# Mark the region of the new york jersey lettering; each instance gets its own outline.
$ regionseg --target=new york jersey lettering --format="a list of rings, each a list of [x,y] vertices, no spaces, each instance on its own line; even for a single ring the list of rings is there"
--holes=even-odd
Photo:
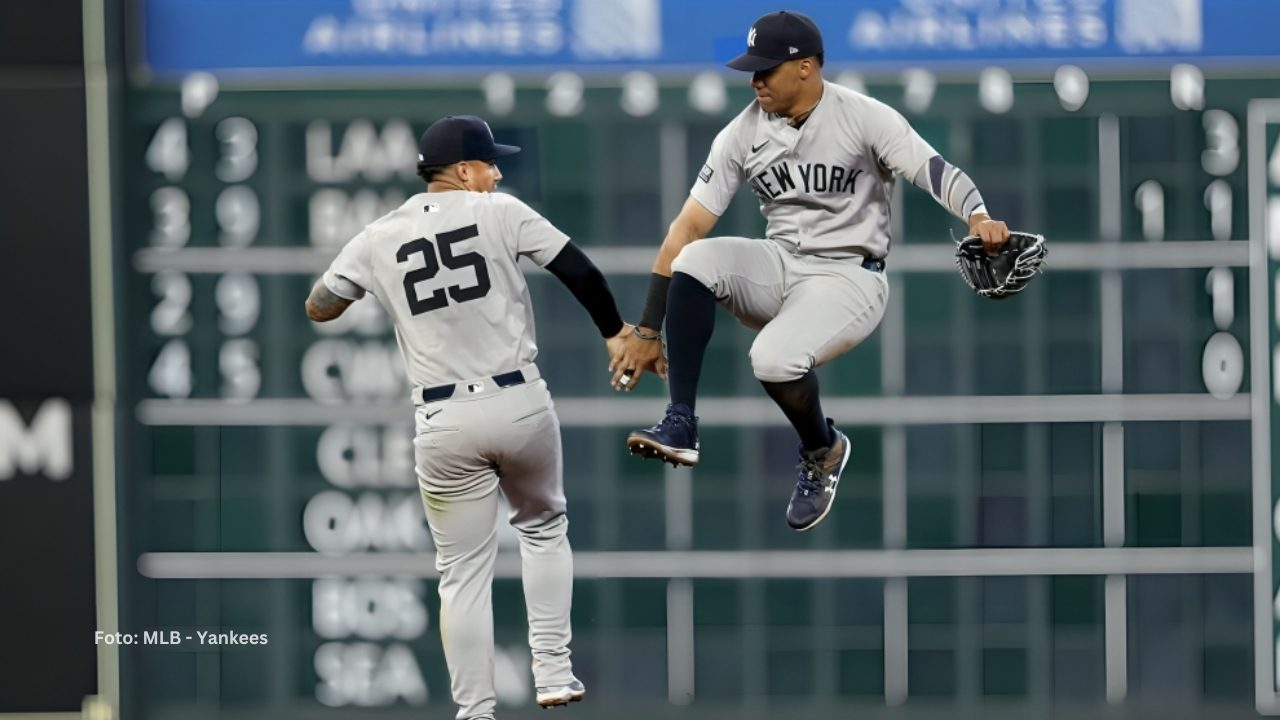
[[[890,206],[895,175],[912,182],[937,152],[913,130],[902,115],[884,103],[834,83],[823,82],[823,96],[801,128],[790,127],[788,118],[767,113],[754,100],[716,136],[699,179],[693,183],[690,195],[715,215],[723,215],[737,190],[745,184],[759,200],[768,238],[803,246],[807,252],[884,257],[888,253],[891,229]]]

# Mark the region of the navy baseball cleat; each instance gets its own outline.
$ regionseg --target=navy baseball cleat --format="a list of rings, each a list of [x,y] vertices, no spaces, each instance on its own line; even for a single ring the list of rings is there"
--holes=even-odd
[[[575,678],[568,685],[552,687],[536,687],[536,703],[545,709],[566,705],[572,702],[582,701],[586,693],[584,685]]]
[[[829,513],[833,504],[841,474],[850,456],[850,444],[847,437],[835,428],[832,421],[828,419],[835,441],[831,447],[805,453],[801,447],[797,482],[787,509],[786,518],[789,527],[799,531],[806,531],[820,523]]]
[[[699,458],[699,446],[697,430],[698,417],[693,416],[688,406],[682,403],[674,403],[667,406],[666,413],[661,422],[652,427],[631,432],[626,441],[631,453],[647,458],[655,458],[676,465],[695,466]]]

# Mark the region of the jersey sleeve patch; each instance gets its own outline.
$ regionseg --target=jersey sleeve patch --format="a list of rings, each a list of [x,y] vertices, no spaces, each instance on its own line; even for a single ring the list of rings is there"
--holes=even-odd
[[[698,176],[701,181],[709,184],[714,172],[714,171],[708,164],[704,164],[699,172]]]

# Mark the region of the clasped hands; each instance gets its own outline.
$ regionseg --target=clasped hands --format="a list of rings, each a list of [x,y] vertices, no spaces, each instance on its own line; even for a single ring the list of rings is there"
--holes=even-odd
[[[614,336],[605,340],[610,359],[608,370],[612,373],[611,384],[615,390],[630,391],[638,384],[640,378],[646,371],[653,372],[665,380],[667,376],[667,362],[662,342],[657,331],[641,327],[638,332],[636,326],[625,322],[622,330]]]

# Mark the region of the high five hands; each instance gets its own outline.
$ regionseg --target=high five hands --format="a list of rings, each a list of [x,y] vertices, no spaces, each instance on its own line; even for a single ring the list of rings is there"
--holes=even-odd
[[[610,362],[608,369],[612,374],[611,385],[616,390],[629,392],[637,385],[641,376],[647,371],[653,372],[665,380],[667,376],[667,363],[660,337],[656,331],[640,328],[625,322],[622,330],[616,335],[606,340],[606,346],[610,356]]]

